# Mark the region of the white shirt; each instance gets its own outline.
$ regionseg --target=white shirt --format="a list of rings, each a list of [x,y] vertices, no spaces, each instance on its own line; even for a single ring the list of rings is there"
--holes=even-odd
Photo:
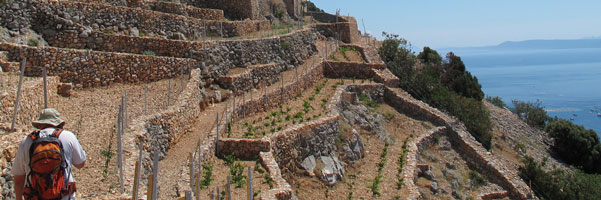
[[[71,172],[69,175],[69,182],[75,182],[71,171],[72,162],[78,165],[83,163],[86,159],[86,155],[84,151],[76,137],[71,131],[63,130],[58,139],[62,142],[65,159],[68,164],[67,172]],[[29,150],[33,140],[29,136],[23,140],[19,146],[16,156],[13,163],[12,170],[13,175],[16,176],[24,175],[28,174],[30,170],[29,165],[30,160],[29,155]],[[55,128],[47,128],[40,131],[40,137],[46,137],[54,132]],[[68,200],[70,197],[65,197],[61,200]],[[75,196],[74,194],[71,199]]]

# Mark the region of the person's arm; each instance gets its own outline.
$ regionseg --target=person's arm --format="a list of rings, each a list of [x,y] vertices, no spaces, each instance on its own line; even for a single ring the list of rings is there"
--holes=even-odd
[[[79,169],[83,168],[84,166],[85,168],[85,160],[80,164],[74,164],[75,167]]]
[[[69,138],[72,149],[71,159],[73,166],[74,166],[79,169],[85,167],[86,158],[86,154],[79,142],[74,134],[71,133]]]
[[[23,200],[23,193],[25,185],[26,175],[26,169],[28,166],[27,167],[25,163],[27,163],[26,159],[27,155],[26,150],[29,146],[27,142],[26,141],[28,140],[24,140],[19,146],[14,161],[13,159],[12,172],[14,179],[14,189],[16,197],[17,200]]]
[[[18,176],[14,176],[14,181],[15,179],[14,185],[14,189],[16,197],[16,200],[23,200],[23,192],[25,184],[25,175],[16,175]]]

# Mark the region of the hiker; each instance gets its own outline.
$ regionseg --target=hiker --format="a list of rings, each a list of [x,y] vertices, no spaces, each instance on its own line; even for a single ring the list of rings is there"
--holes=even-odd
[[[59,118],[60,113],[56,110],[52,108],[42,109],[39,119],[32,123],[34,127],[38,129],[26,137],[19,146],[12,168],[12,172],[15,179],[15,191],[17,200],[28,199],[49,199],[66,200],[75,199],[75,183],[72,172],[72,167],[81,168],[85,167],[86,155],[75,135],[71,132],[63,129],[65,122]]]

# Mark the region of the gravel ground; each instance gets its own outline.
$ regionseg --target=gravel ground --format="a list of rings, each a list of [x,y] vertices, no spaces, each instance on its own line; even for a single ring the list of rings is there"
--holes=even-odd
[[[158,112],[167,106],[167,91],[169,79],[156,82],[145,84],[116,84],[108,87],[74,90],[71,97],[61,97],[49,100],[49,107],[54,107],[61,113],[61,117],[66,121],[65,128],[76,134],[87,155],[86,168],[74,170],[74,175],[78,185],[78,196],[86,198],[100,195],[113,194],[118,191],[118,175],[116,167],[116,155],[107,160],[108,151],[115,155],[116,147],[115,125],[117,120],[117,115],[121,97],[124,91],[128,91],[128,100],[129,122],[145,113],[144,94],[144,87],[148,88],[148,113]],[[180,79],[175,79],[171,81],[172,103],[182,89]]]
[[[567,165],[553,157],[549,150],[552,140],[548,137],[547,133],[536,128],[530,126],[520,119],[514,114],[508,110],[499,108],[485,101],[485,105],[489,110],[493,127],[493,147],[491,151],[494,155],[506,165],[509,169],[517,171],[522,164],[520,160],[525,154],[534,158],[540,162],[545,158],[549,159],[544,167],[548,170],[558,167],[564,169],[568,169]]]

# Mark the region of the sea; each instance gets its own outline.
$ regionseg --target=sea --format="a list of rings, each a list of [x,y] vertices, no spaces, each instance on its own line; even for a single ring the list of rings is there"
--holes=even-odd
[[[469,71],[478,78],[486,95],[491,96],[499,96],[508,106],[512,107],[512,100],[528,101],[533,102],[540,100],[550,116],[555,116],[572,121],[576,124],[582,125],[587,129],[593,129],[601,137],[601,118],[596,115],[601,112],[601,48],[542,49],[508,49],[492,48],[470,48],[442,49],[438,51],[444,56],[448,51],[452,51],[461,58]]]

